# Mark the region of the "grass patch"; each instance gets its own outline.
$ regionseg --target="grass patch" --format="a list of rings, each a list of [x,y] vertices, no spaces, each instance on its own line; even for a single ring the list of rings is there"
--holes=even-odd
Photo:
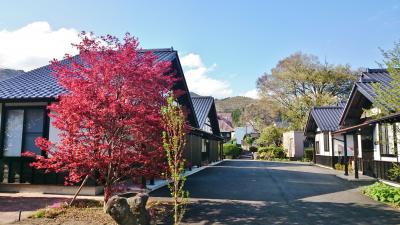
[[[72,205],[73,206],[67,206],[69,205],[65,202],[56,203],[45,208],[41,209],[40,209],[35,212],[30,216],[28,218],[34,219],[43,218],[54,219],[70,210],[88,208],[99,208],[103,207],[103,203],[104,202],[90,199],[76,199]]]
[[[28,217],[31,218],[46,218],[53,219],[62,214],[67,210],[67,206],[63,207],[57,208],[51,208],[49,207],[42,209],[37,210],[35,213]]]
[[[400,207],[400,188],[393,187],[380,182],[377,182],[365,188],[363,191],[364,194],[372,198],[377,201],[383,202],[394,206],[396,207]]]

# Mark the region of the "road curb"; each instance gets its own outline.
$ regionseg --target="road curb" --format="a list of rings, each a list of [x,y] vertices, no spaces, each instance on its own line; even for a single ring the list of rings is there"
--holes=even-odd
[[[209,165],[196,168],[195,168],[190,171],[186,171],[184,175],[185,176],[187,177],[197,173],[205,169],[219,164],[224,161],[229,161],[224,159],[216,162],[210,163]],[[147,185],[147,192],[150,193],[163,187],[170,183],[171,181],[164,180],[160,180],[155,182],[157,183],[154,185]]]

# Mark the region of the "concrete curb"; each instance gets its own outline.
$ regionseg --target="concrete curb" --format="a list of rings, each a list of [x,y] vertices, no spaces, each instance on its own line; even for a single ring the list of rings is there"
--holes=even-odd
[[[349,175],[347,176],[345,176],[343,171],[338,171],[330,167],[322,165],[317,164],[313,164],[311,165],[330,170],[332,174],[341,179],[355,184],[362,185],[368,185],[378,181],[378,179],[364,175],[360,174],[358,179],[354,178],[354,173],[349,173]]]
[[[211,163],[209,165],[196,168],[194,168],[190,171],[186,171],[184,174],[184,176],[188,177],[189,176],[199,172],[207,168],[217,165],[222,162],[227,161],[226,159]],[[154,185],[147,185],[147,192],[149,193],[153,191],[157,190],[165,186],[171,182],[172,181],[164,180],[156,180]]]

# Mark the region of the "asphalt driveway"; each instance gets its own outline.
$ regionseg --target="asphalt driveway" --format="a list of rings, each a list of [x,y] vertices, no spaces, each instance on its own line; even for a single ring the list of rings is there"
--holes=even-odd
[[[381,225],[400,224],[400,211],[372,200],[361,193],[361,188],[334,176],[330,170],[299,163],[286,163],[243,160],[223,161],[217,165],[206,169],[189,177],[187,181],[187,188],[190,192],[191,204],[184,219],[184,224],[322,224],[377,224]],[[168,190],[164,188],[151,193],[155,197],[168,197]]]

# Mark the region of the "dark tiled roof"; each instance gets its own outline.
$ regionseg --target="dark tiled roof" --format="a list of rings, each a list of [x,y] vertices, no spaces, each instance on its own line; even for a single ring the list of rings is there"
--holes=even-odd
[[[367,71],[362,73],[358,82],[355,84],[357,88],[369,101],[373,102],[376,94],[372,86],[372,84],[377,83],[381,83],[384,87],[388,85],[392,79],[390,75],[386,69],[368,69]]]
[[[50,98],[55,98],[61,94],[66,93],[66,90],[58,85],[57,79],[53,77],[51,73],[50,65],[47,65],[16,76],[12,78],[0,82],[0,99],[5,100],[35,99]],[[158,57],[158,61],[170,61],[174,60],[177,56],[176,50],[168,49],[148,49],[140,51],[142,52],[152,51]],[[79,56],[74,56],[75,59],[79,60]]]
[[[334,131],[338,129],[339,129],[339,121],[343,111],[343,107],[339,106],[328,106],[324,107],[315,107],[312,109],[310,114],[321,131]]]
[[[386,69],[369,69],[361,74],[360,78],[355,84],[350,94],[348,102],[344,108],[344,111],[340,119],[340,124],[343,125],[344,121],[352,107],[356,107],[351,105],[353,99],[357,91],[363,95],[370,103],[374,102],[376,94],[372,84],[378,83],[382,83],[382,88],[386,88],[389,84],[392,79],[391,75],[390,75]]]
[[[194,109],[197,119],[199,126],[201,129],[206,121],[207,116],[208,117],[210,110],[214,102],[214,101],[213,97],[207,96],[193,97],[194,96],[191,97]]]

